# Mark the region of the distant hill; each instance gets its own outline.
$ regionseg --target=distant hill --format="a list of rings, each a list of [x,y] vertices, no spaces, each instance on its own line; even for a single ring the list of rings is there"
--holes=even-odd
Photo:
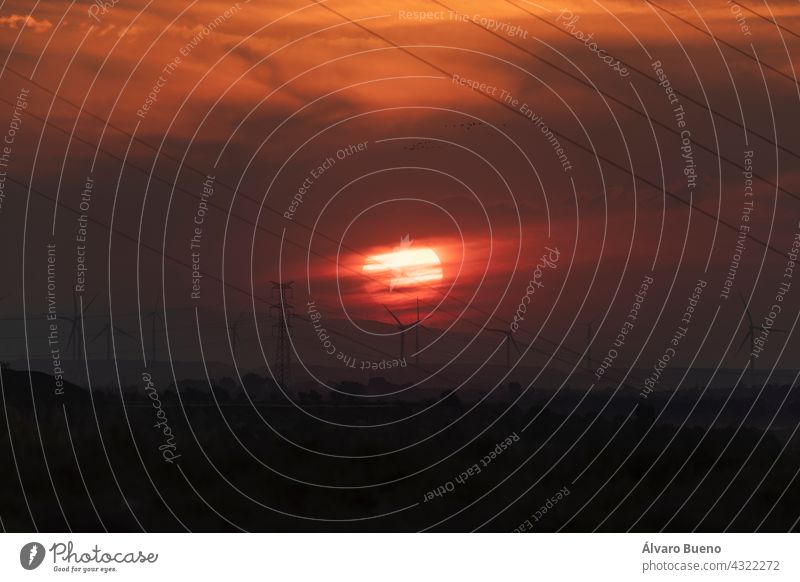
[[[89,401],[89,391],[64,380],[59,388],[56,384],[56,379],[51,375],[36,371],[22,371],[9,368],[4,368],[2,372],[2,383],[3,395],[7,404],[22,408],[30,405],[32,396],[38,405],[52,405],[60,402],[69,403]]]

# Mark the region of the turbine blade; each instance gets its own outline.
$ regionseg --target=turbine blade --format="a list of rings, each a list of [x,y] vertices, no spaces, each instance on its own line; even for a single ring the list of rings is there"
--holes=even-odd
[[[94,294],[96,295],[89,301],[89,303],[84,306],[83,313],[84,317],[88,310],[97,298],[98,294]]]
[[[118,333],[129,338],[134,339],[135,339],[132,335],[126,332],[120,328],[116,326],[114,326],[114,330]]]
[[[69,350],[72,345],[73,342],[76,334],[76,330],[75,326],[73,326],[69,334],[68,339],[66,346],[66,350]]]
[[[391,310],[384,304],[383,306],[392,317],[397,323],[398,325],[402,327],[404,325],[403,324]]]
[[[509,332],[510,331],[506,330],[494,328],[485,327],[484,329],[488,331],[490,331],[503,334],[508,334]]]
[[[748,332],[744,337],[742,342],[737,350],[738,354],[745,345],[752,335],[752,332]]]
[[[745,310],[745,312],[747,316],[750,328],[754,327],[753,326],[753,322],[751,314],[746,302],[745,301],[743,294],[740,292],[739,296]]]
[[[94,341],[108,331],[108,325],[106,325],[93,337],[91,341]]]

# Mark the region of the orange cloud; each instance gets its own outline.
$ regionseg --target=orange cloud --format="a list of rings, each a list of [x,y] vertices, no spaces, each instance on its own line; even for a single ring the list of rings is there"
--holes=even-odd
[[[31,29],[36,33],[42,33],[51,29],[53,25],[49,20],[45,19],[39,20],[29,15],[21,15],[13,14],[9,16],[0,17],[0,26],[5,26],[14,29],[18,29],[21,25]]]

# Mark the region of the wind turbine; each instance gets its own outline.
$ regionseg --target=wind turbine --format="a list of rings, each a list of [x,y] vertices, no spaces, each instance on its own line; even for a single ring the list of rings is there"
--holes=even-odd
[[[151,361],[156,363],[157,359],[156,336],[156,324],[159,319],[162,323],[164,322],[163,317],[157,307],[152,310],[147,316],[151,321]]]
[[[0,361],[0,372],[2,372],[6,371],[10,369],[9,364],[8,362]],[[0,302],[2,302],[6,300],[9,296],[10,295],[6,295],[1,297],[0,298]]]
[[[511,369],[510,359],[511,357],[510,352],[510,348],[512,344],[520,356],[522,356],[522,352],[518,344],[514,338],[511,331],[502,329],[492,328],[485,328],[486,330],[505,335],[506,353],[506,363],[507,371]]]
[[[400,357],[402,360],[405,356],[405,334],[407,330],[413,327],[415,330],[415,364],[419,366],[419,328],[429,329],[421,323],[419,307],[419,301],[418,298],[416,307],[417,311],[417,318],[414,322],[407,324],[403,324],[397,316],[385,305],[383,306],[397,323],[397,326],[400,331]]]
[[[80,310],[77,294],[73,293],[73,317],[59,316],[60,319],[70,322],[71,326],[67,344],[67,350],[72,349],[72,356],[73,360],[80,360],[82,356],[84,333],[84,319],[89,308],[97,298],[97,294]]]
[[[237,348],[240,337],[238,331],[238,326],[243,316],[241,312],[233,324],[228,326],[228,331],[231,339],[233,354],[235,358],[237,354]]]
[[[754,332],[758,331],[762,331],[782,333],[788,333],[787,330],[772,328],[765,328],[759,325],[758,326],[754,325],[750,311],[742,295],[740,293],[740,298],[744,306],[748,321],[748,331],[738,349],[736,353],[739,353],[749,339],[750,343],[749,362],[749,368],[752,373],[755,369],[755,361],[754,350],[755,346],[754,339]]]
[[[92,340],[94,341],[104,334],[106,335],[107,351],[107,359],[109,362],[112,358],[112,332],[115,332],[127,337],[135,340],[135,338],[123,330],[116,326],[112,327],[108,321]]]
[[[587,364],[587,370],[592,370],[592,359],[591,350],[592,332],[593,328],[594,320],[584,324],[587,329],[586,342]]]

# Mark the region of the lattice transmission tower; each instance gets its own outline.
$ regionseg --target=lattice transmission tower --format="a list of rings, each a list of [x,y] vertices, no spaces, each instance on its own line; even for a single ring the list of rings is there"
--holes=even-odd
[[[276,349],[274,367],[276,381],[284,388],[288,387],[291,382],[291,347],[292,319],[294,315],[293,306],[287,301],[293,297],[293,281],[282,283],[272,281],[272,303],[270,307],[270,315],[274,322],[272,327],[274,337],[276,337]]]

